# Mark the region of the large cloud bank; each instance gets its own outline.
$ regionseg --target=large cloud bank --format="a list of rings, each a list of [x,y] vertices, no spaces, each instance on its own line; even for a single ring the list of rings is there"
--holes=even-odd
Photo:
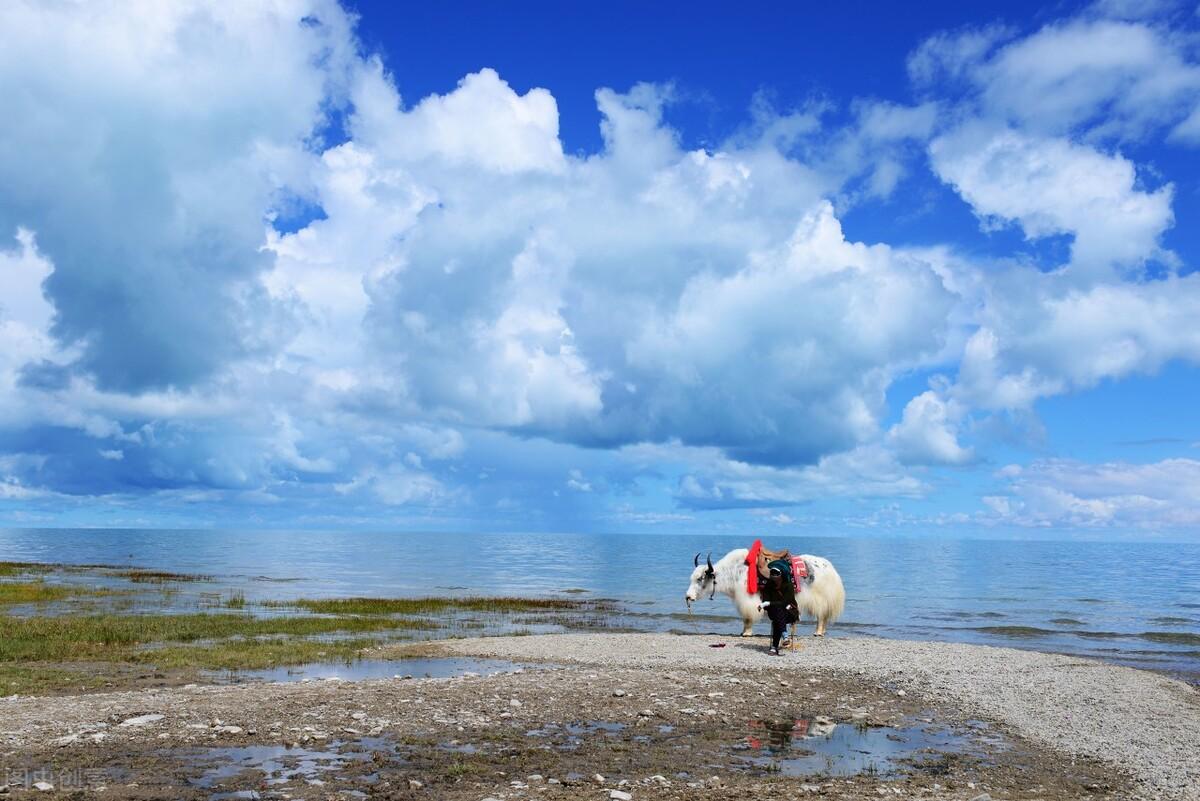
[[[0,129],[0,411],[0,498],[238,500],[252,510],[286,502],[316,520],[335,499],[348,516],[377,508],[529,511],[529,495],[607,496],[597,514],[630,521],[642,478],[671,467],[676,502],[695,509],[788,505],[824,497],[921,497],[932,465],[972,465],[971,422],[1179,359],[1200,361],[1200,339],[1186,322],[1200,312],[1200,282],[1162,242],[1174,223],[1172,184],[1149,176],[1119,150],[1132,137],[1191,143],[1200,85],[1185,45],[1154,21],[1082,16],[1021,36],[999,28],[938,34],[917,48],[908,65],[917,98],[911,103],[860,100],[836,123],[818,109],[786,115],[760,104],[723,146],[689,151],[663,119],[671,89],[649,84],[595,91],[603,150],[583,156],[564,152],[554,96],[541,88],[518,92],[492,69],[480,69],[440,95],[411,99],[381,58],[361,52],[350,16],[334,2],[287,0],[266,4],[148,3],[136,15],[114,4],[49,5],[18,0],[0,8],[0,86],[11,122]],[[1015,227],[1028,241],[1067,236],[1071,242],[1062,263],[977,262],[950,244],[919,248],[850,240],[839,218],[856,205],[891,197],[910,175],[930,168],[988,228]],[[934,376],[926,390],[888,399],[897,379],[920,371]]]

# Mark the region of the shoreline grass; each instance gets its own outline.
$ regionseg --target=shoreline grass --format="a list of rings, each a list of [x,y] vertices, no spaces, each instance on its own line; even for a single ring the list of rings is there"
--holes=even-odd
[[[75,691],[126,686],[133,676],[151,668],[196,680],[195,671],[251,670],[310,663],[353,662],[365,649],[420,639],[419,632],[442,632],[441,636],[461,636],[461,630],[481,631],[490,627],[530,634],[530,624],[596,627],[598,616],[620,609],[613,600],[553,597],[375,598],[364,597],[250,601],[239,588],[220,593],[188,592],[179,583],[211,581],[211,576],[116,566],[78,566],[0,561],[0,679],[0,694]],[[123,588],[82,586],[56,579],[87,572],[101,579],[123,579],[146,587]],[[5,614],[7,605],[67,604],[27,614]],[[173,599],[182,592],[192,610],[181,611]],[[91,598],[110,595],[129,596],[101,604]],[[145,602],[146,611],[128,611],[135,602]]]
[[[81,594],[80,590],[86,592],[86,588],[76,588],[68,586],[55,584],[48,584],[41,579],[32,581],[20,582],[0,582],[0,606],[44,603],[62,600],[73,595]]]
[[[168,571],[133,568],[129,569],[111,570],[108,575],[126,579],[134,583],[144,583],[161,584],[169,582],[206,582],[213,581],[214,577],[210,575],[200,574],[177,573]]]
[[[279,617],[258,618],[245,615],[196,613],[175,615],[102,615],[22,617],[0,616],[0,663],[6,662],[145,661],[138,649],[155,643],[182,644],[200,641],[218,641],[236,637],[251,638],[275,635],[302,637],[340,633],[428,630],[438,628],[428,621],[379,618]],[[155,653],[164,649],[140,652]]]

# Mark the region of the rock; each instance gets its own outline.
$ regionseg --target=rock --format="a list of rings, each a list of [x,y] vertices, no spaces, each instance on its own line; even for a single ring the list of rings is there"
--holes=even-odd
[[[509,700],[509,706],[513,708],[521,708],[523,705],[521,701],[515,698]]]
[[[906,691],[904,690],[896,690],[896,695],[900,697],[905,697],[906,695]]]
[[[972,798],[971,801],[991,801],[991,796],[987,793],[983,793]]]
[[[421,781],[413,779],[409,779],[408,782],[408,786],[412,789],[417,790],[422,789],[424,785]]]
[[[40,791],[45,792],[54,790],[54,785],[48,782],[40,781],[36,782],[32,785],[34,789]]]
[[[649,718],[654,717],[656,713],[652,710],[648,709],[644,709],[638,713],[639,716]]]
[[[540,782],[544,780],[544,777],[540,774],[532,774],[526,777],[526,782]]]
[[[367,718],[367,713],[359,711],[352,713],[350,717],[355,720],[363,720]]]
[[[633,795],[628,792],[614,789],[610,791],[609,798],[613,801],[632,801]]]
[[[244,731],[241,727],[233,725],[225,725],[216,727],[216,732],[222,734],[235,735],[240,734]]]
[[[604,784],[605,780],[604,776],[598,773],[593,775],[593,780],[598,784]]]
[[[628,693],[623,689],[617,689],[612,692],[613,697],[625,697]]]
[[[118,726],[125,727],[134,727],[146,725],[162,720],[165,716],[161,714],[148,714],[127,719],[121,722]]]

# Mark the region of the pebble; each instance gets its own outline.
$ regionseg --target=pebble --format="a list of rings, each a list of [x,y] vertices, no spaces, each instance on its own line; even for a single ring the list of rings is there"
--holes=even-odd
[[[40,781],[33,784],[33,788],[39,791],[45,792],[55,790],[54,785],[48,782]]]
[[[127,719],[118,724],[122,727],[133,727],[145,725],[162,720],[165,716],[161,714],[148,714]]]
[[[593,775],[593,780],[598,784],[603,784],[605,781],[605,777],[598,773]]]
[[[613,697],[625,697],[628,693],[623,689],[617,689],[612,692]]]
[[[413,779],[408,780],[408,784],[411,789],[417,790],[422,789],[424,785],[421,781]]]
[[[514,698],[509,700],[509,706],[515,708],[519,708],[523,706],[522,702],[515,698]]]
[[[624,791],[614,789],[609,792],[610,801],[632,801],[633,797],[631,793]]]
[[[971,801],[991,801],[991,796],[987,793],[983,793],[978,795],[971,799]]]

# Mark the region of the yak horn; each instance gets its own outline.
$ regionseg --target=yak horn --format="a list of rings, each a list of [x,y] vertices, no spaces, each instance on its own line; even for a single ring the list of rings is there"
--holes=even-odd
[[[706,558],[708,570],[713,572],[713,565],[711,561],[711,552],[709,552]]]
[[[694,558],[694,567],[698,567],[698,561],[700,553],[698,551]]]

